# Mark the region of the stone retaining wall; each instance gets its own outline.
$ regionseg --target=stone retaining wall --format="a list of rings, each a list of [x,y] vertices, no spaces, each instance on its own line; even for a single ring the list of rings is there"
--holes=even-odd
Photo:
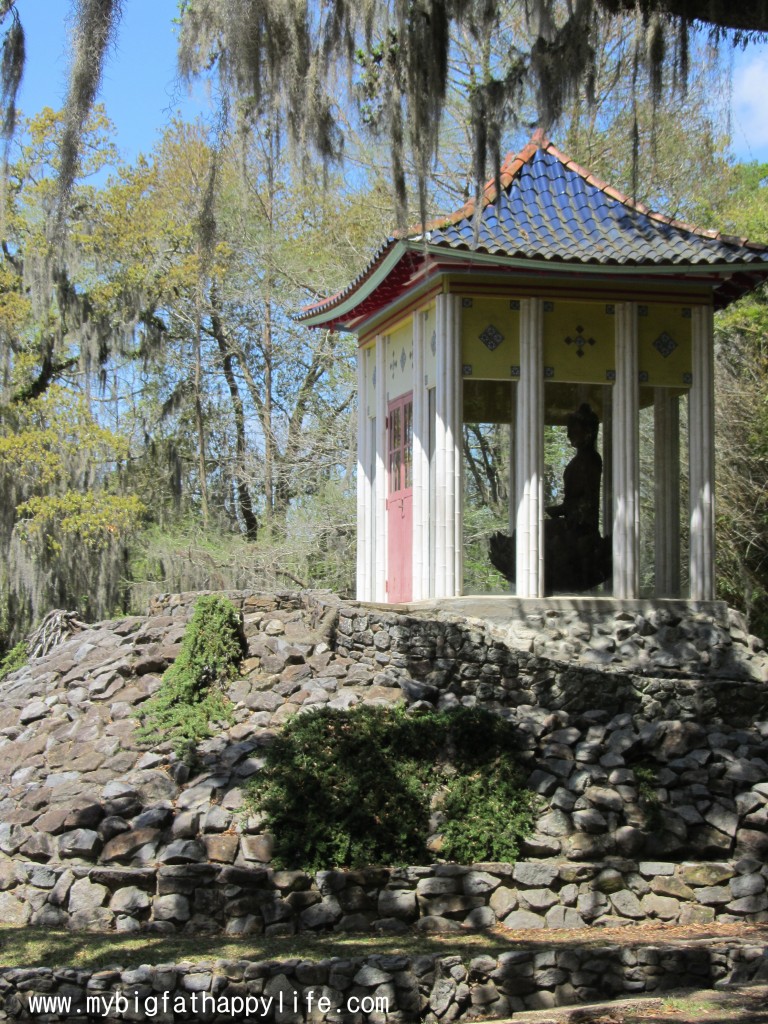
[[[718,940],[714,943],[565,946],[547,949],[527,948],[464,959],[458,955],[373,955],[366,958],[276,962],[224,961],[143,966],[128,970],[115,967],[95,972],[75,969],[0,969],[0,1019],[37,1020],[28,1010],[31,996],[69,997],[69,1012],[48,1012],[45,1021],[76,1020],[93,1024],[105,1020],[159,1021],[194,1020],[227,1021],[246,1019],[278,1024],[328,1021],[334,1024],[429,1024],[505,1018],[519,1011],[663,992],[682,987],[709,988],[768,980],[768,946]],[[126,1001],[118,1013],[118,994]]]
[[[52,867],[26,861],[14,864],[17,887],[0,894],[0,916],[51,928],[200,933],[222,930],[231,935],[285,936],[298,932],[404,932],[412,928],[424,932],[457,932],[487,928],[501,922],[510,929],[575,928],[654,922],[681,924],[768,921],[768,866],[747,857],[737,862],[637,862],[613,858],[599,864],[545,861],[465,866],[442,864],[395,869],[376,868],[353,871],[324,871],[317,874],[226,866],[214,863],[172,863],[142,868]]]
[[[498,627],[422,609],[417,615],[343,602],[329,594],[262,595],[245,592],[231,595],[242,611],[249,656],[229,690],[235,722],[199,746],[199,762],[192,771],[165,744],[146,751],[135,740],[135,711],[160,684],[160,674],[175,658],[196,594],[158,597],[150,618],[135,617],[91,626],[0,682],[0,915],[5,922],[132,929],[152,923],[165,929],[219,927],[250,929],[350,926],[350,919],[367,928],[383,918],[404,919],[381,911],[379,889],[403,890],[414,921],[433,918],[446,928],[504,920],[511,912],[592,921],[631,909],[666,920],[684,920],[692,911],[745,917],[766,913],[761,865],[768,853],[768,717],[765,685],[746,678],[717,680],[670,674],[665,677],[555,660],[514,646]],[[268,873],[273,841],[259,817],[242,814],[245,786],[263,765],[263,749],[290,715],[320,706],[389,705],[401,701],[418,711],[481,704],[516,724],[519,759],[542,803],[535,834],[523,845],[522,860],[570,861],[581,870],[615,857],[628,896],[583,908],[586,891],[568,886],[593,884],[595,873],[542,884],[539,906],[524,898],[497,911],[500,895],[479,904],[449,864],[416,869],[404,880],[387,873],[385,882],[354,883],[337,910],[321,882],[265,886],[271,895],[255,897]],[[685,878],[678,893],[656,888],[630,862],[724,861],[732,875],[696,888],[713,888],[710,901],[691,895]],[[666,606],[611,619],[614,635],[627,628],[649,641],[666,630],[678,630]],[[717,643],[751,653],[753,667],[761,664],[756,642],[718,635]],[[725,629],[696,611],[685,630]],[[435,813],[428,847],[440,859],[440,816]],[[415,891],[436,872],[446,890],[441,894]],[[514,888],[502,871],[498,892]]]

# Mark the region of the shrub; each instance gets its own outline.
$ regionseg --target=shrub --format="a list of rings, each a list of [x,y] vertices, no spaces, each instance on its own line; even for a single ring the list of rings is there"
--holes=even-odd
[[[462,775],[448,782],[442,804],[446,819],[442,829],[444,838],[442,854],[446,859],[466,863],[482,860],[515,862],[520,852],[519,844],[533,829],[537,801],[535,795],[524,788],[521,771],[509,755],[500,755],[492,765],[484,766],[470,775]]]
[[[28,660],[28,653],[26,641],[22,640],[9,650],[0,660],[0,681],[17,669],[25,665]]]
[[[409,716],[403,707],[389,708],[360,706],[346,711],[325,708],[294,717],[267,749],[264,767],[248,786],[245,809],[265,815],[265,827],[275,835],[274,866],[317,870],[330,867],[359,867],[368,865],[417,863],[432,859],[426,848],[433,798],[443,798],[445,854],[465,862],[491,859],[514,860],[519,852],[519,840],[533,830],[536,798],[521,786],[521,775],[514,758],[515,727],[489,712],[467,708]]]
[[[223,684],[234,676],[245,651],[239,614],[229,600],[210,594],[199,599],[183,637],[179,656],[163,675],[162,684],[157,693],[140,707],[137,714],[143,721],[137,733],[138,741],[147,744],[156,744],[171,740],[177,753],[191,756],[198,742],[211,734],[210,723],[214,721],[232,722],[231,704],[223,691]]]

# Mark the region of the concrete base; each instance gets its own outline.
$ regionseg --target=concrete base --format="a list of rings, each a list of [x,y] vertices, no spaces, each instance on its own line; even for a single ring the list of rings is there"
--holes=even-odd
[[[601,619],[627,613],[644,615],[663,609],[680,619],[700,614],[709,616],[718,623],[726,627],[742,617],[722,601],[691,601],[680,599],[617,599],[610,597],[570,596],[555,596],[544,598],[519,598],[509,595],[468,595],[451,598],[428,600],[397,605],[376,605],[381,608],[409,613],[431,613],[442,612],[459,616],[481,618],[493,622],[509,622],[516,619],[523,620],[530,615],[543,615],[576,612],[587,618]],[[747,630],[746,622],[737,622],[738,628]]]

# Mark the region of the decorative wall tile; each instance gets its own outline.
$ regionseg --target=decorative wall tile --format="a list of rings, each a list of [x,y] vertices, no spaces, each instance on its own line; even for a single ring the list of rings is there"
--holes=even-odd
[[[498,328],[490,324],[479,334],[479,339],[490,351],[494,351],[504,340],[504,336]]]
[[[668,332],[664,331],[652,342],[653,346],[663,358],[668,358],[679,345]]]
[[[584,334],[584,330],[581,325],[577,325],[575,334],[573,337],[569,335],[564,340],[564,344],[570,346],[575,345],[577,349],[576,355],[580,358],[584,356],[584,350],[585,346],[594,346],[596,343],[593,337],[587,338]]]

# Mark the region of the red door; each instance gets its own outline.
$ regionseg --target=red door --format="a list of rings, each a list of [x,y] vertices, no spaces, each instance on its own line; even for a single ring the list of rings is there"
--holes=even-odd
[[[412,591],[412,491],[413,409],[412,393],[397,399],[389,405],[388,422],[388,475],[387,524],[388,537],[387,550],[387,596],[390,603],[411,601]]]

